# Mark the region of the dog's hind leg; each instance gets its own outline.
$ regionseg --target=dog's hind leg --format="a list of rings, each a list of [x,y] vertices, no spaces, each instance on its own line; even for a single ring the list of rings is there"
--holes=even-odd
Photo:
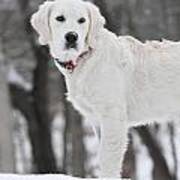
[[[107,116],[103,119],[102,123],[102,127],[100,155],[100,172],[101,177],[115,178],[119,178],[120,176],[121,168],[123,160],[124,153],[127,147],[127,139],[128,139],[127,135],[128,129],[126,115],[116,116],[117,115],[113,113],[115,112],[119,112],[120,111],[115,111],[108,114],[114,115],[113,116],[113,118],[109,116]]]

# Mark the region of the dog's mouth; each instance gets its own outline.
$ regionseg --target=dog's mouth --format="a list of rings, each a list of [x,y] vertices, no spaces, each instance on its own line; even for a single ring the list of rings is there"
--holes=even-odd
[[[55,59],[56,62],[63,68],[69,71],[73,72],[77,65],[77,64],[74,63],[73,60],[70,60],[66,62],[62,62],[58,60],[60,59]]]
[[[84,60],[91,54],[92,50],[90,47],[88,50],[80,54],[77,59],[73,60],[68,60],[70,61],[63,62],[56,58],[54,59],[56,62],[58,64],[63,68],[67,70],[71,73],[73,72],[78,65],[81,60]]]

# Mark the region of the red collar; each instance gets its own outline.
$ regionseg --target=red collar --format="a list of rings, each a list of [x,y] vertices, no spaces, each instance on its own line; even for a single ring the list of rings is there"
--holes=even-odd
[[[61,62],[59,59],[55,58],[54,59],[61,67],[67,70],[71,73],[73,73],[74,69],[78,66],[79,61],[86,58],[88,54],[89,55],[92,51],[92,48],[89,48],[88,50],[80,54],[78,58],[77,59],[76,64],[73,63],[73,60],[70,60],[66,62]]]

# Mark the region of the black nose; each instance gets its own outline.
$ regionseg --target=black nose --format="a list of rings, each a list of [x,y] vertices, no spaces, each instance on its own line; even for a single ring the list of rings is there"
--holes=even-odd
[[[66,41],[71,44],[71,43],[75,43],[78,39],[78,34],[75,32],[70,32],[66,34],[65,37]]]

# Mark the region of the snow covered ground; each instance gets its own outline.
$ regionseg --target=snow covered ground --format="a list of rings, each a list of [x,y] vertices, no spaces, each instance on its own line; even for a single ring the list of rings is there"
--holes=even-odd
[[[73,178],[69,176],[59,175],[13,175],[9,174],[11,175],[6,174],[8,175],[3,174],[5,175],[0,175],[0,179],[3,180],[75,180],[78,178]]]
[[[0,175],[0,179],[3,180],[75,180],[78,178],[73,178],[69,176],[59,175],[13,175],[9,174],[11,175],[6,174],[8,175],[3,174],[5,175]]]
[[[10,175],[6,174],[8,175],[3,174],[5,175],[0,175],[0,180],[80,180],[80,178],[76,178],[68,176],[62,175],[23,175],[25,176],[21,175]],[[96,180],[94,179],[82,179],[85,180]],[[116,180],[112,178],[110,179],[107,180]],[[107,179],[102,179],[105,180]]]

